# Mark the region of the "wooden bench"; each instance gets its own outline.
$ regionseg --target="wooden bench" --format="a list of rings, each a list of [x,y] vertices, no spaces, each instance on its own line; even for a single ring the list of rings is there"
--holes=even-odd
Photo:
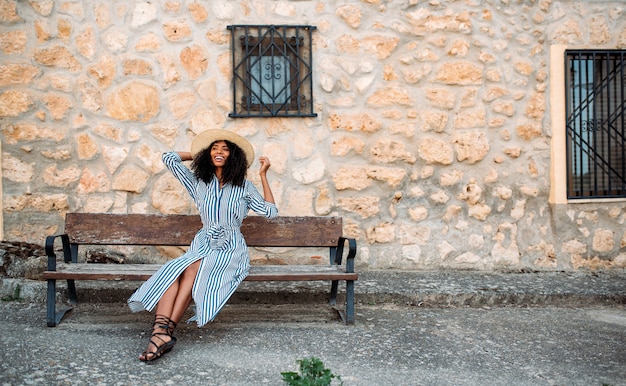
[[[56,312],[56,280],[66,280],[70,304],[77,304],[75,280],[146,280],[161,266],[157,264],[117,264],[77,263],[78,248],[84,245],[188,246],[197,232],[202,226],[199,216],[188,215],[66,213],[64,233],[46,237],[45,246],[49,264],[43,276],[48,282],[47,297],[47,326],[55,327],[70,308]],[[339,281],[346,281],[345,309],[338,310],[346,324],[354,324],[354,282],[359,277],[354,271],[354,260],[356,253],[356,240],[342,236],[342,219],[338,217],[280,217],[270,220],[260,217],[247,217],[243,223],[241,230],[249,247],[329,247],[330,265],[289,265],[251,266],[249,274],[245,280],[252,281],[331,281],[329,304],[336,304]],[[57,239],[61,240],[64,261],[58,264],[54,245]],[[344,246],[347,242],[349,250],[345,262],[342,266]]]

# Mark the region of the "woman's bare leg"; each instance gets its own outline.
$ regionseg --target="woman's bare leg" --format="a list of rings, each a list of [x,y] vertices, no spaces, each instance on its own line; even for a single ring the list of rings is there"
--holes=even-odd
[[[166,344],[172,340],[171,334],[174,328],[188,307],[191,301],[191,293],[197,272],[201,261],[197,261],[189,266],[179,277],[166,291],[158,302],[155,313],[155,322],[152,334],[151,339],[145,352],[140,355],[139,359],[144,361],[152,358],[151,354],[157,350],[159,346]],[[164,317],[171,321],[167,325],[155,323],[159,317]],[[153,342],[155,334],[160,342]]]
[[[198,270],[200,265],[200,261],[196,261],[188,267],[186,269],[181,275],[178,281],[178,290],[173,305],[170,318],[176,323],[178,323],[189,306],[192,299],[192,290]]]

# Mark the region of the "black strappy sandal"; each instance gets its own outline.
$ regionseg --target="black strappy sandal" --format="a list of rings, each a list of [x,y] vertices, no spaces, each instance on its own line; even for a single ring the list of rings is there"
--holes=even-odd
[[[171,351],[176,342],[176,338],[172,336],[174,328],[176,327],[176,323],[171,320],[170,318],[163,315],[155,315],[152,332],[149,342],[150,345],[157,349],[154,351],[144,351],[141,355],[140,360],[149,364],[167,353]],[[166,336],[170,338],[168,341],[162,338]],[[164,331],[155,331],[157,329],[161,329]],[[158,338],[158,342],[154,340]]]

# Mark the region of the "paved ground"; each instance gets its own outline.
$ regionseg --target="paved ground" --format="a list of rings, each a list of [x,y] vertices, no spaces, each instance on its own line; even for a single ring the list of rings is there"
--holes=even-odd
[[[297,370],[296,359],[315,356],[349,385],[626,385],[626,274],[482,274],[453,273],[374,273],[362,275],[357,287],[357,318],[354,326],[343,326],[333,309],[324,304],[316,286],[245,286],[213,323],[201,329],[189,324],[177,329],[178,343],[172,352],[149,367],[135,358],[145,347],[151,316],[147,313],[131,314],[125,304],[110,294],[97,295],[96,286],[86,292],[86,298],[55,328],[45,327],[45,304],[39,300],[38,284],[24,290],[32,298],[0,302],[0,385],[282,385],[280,372]]]

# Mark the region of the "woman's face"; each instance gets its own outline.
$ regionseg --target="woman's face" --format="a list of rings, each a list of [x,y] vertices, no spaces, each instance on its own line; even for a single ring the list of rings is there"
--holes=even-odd
[[[230,150],[228,146],[225,141],[215,141],[211,147],[210,151],[211,159],[213,163],[216,168],[223,168],[225,165],[230,155]]]

